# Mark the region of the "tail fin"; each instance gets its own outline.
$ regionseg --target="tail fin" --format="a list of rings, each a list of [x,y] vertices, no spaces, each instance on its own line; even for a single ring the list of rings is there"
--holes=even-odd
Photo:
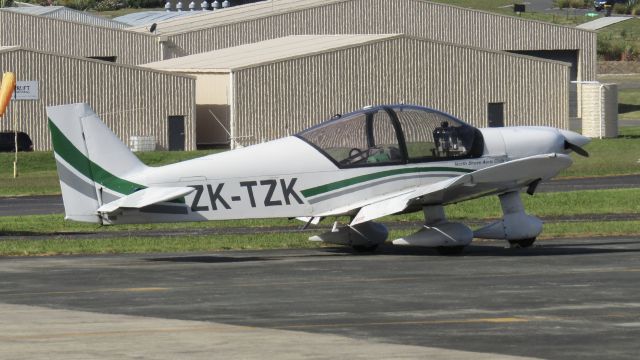
[[[48,123],[50,130],[67,219],[79,221],[101,223],[97,210],[103,203],[107,203],[146,187],[126,179],[147,168],[98,117],[88,104],[81,103],[59,106],[47,107]]]

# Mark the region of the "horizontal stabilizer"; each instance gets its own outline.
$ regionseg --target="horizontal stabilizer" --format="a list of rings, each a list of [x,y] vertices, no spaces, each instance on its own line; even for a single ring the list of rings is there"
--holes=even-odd
[[[97,209],[97,213],[112,213],[121,208],[140,208],[155,204],[157,203],[169,201],[183,197],[194,191],[195,189],[191,187],[152,187],[140,190],[112,202],[103,205]]]

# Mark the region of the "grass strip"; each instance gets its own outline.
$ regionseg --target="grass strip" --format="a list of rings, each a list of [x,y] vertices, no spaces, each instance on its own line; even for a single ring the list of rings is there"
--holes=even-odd
[[[276,233],[274,234],[254,234],[203,236],[172,236],[150,237],[123,237],[96,239],[82,239],[61,237],[41,240],[8,240],[0,241],[0,256],[32,256],[90,254],[141,253],[163,253],[230,250],[297,248],[319,247],[320,243],[308,241],[308,234],[300,233]]]
[[[98,239],[71,239],[62,237],[43,240],[8,240],[0,241],[0,256],[34,256],[133,253],[165,253],[198,252],[229,250],[301,248],[316,248],[324,245],[306,240],[309,234],[303,233],[291,233],[275,234],[257,234],[201,236],[125,237]],[[640,236],[640,221],[615,222],[569,223],[547,224],[540,239],[549,239],[565,237]],[[407,230],[390,231],[389,239],[393,239],[413,233],[415,229]]]
[[[640,174],[640,142],[637,137],[638,129],[635,127],[624,127],[620,128],[620,137],[609,139],[594,139],[584,147],[591,155],[587,158],[572,154],[570,155],[574,161],[573,165],[561,173],[559,177],[587,177]]]
[[[255,219],[176,223],[146,224],[132,224],[112,226],[106,226],[68,221],[60,214],[46,215],[0,217],[0,234],[9,235],[29,234],[33,235],[70,232],[96,232],[162,230],[179,230],[240,227],[248,228],[267,227],[300,227],[303,223],[296,220],[283,219]],[[640,213],[640,189],[616,189],[612,190],[598,190],[552,193],[540,193],[533,196],[522,195],[526,211],[533,215],[543,217],[557,216]],[[445,207],[447,216],[452,220],[479,220],[502,217],[502,213],[499,201],[495,195],[455,204]],[[423,221],[422,211],[416,213],[384,217],[379,222],[404,221]],[[336,219],[330,218],[322,223],[329,224]],[[343,223],[347,222],[348,218],[337,218]]]
[[[610,221],[600,222],[597,221],[593,222],[583,222],[577,223],[565,222],[544,224],[544,229],[539,239],[569,238],[580,237],[593,237],[640,236],[640,221]]]
[[[522,193],[522,199],[526,210],[529,214],[541,217],[583,215],[594,215],[640,213],[640,189],[612,189],[608,190],[592,190],[550,193],[539,193],[532,196]],[[490,196],[451,205],[444,208],[449,219],[462,220],[497,218],[503,216],[498,196]],[[420,220],[424,216],[419,212],[396,217],[399,220]]]

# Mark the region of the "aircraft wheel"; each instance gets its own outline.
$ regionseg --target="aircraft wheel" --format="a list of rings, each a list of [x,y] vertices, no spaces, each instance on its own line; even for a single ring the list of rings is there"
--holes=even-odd
[[[352,247],[355,252],[362,253],[373,252],[378,248],[378,244],[373,244],[375,245],[356,245],[352,246]]]
[[[461,254],[465,247],[466,246],[440,246],[436,248],[437,252],[441,255],[457,255]]]
[[[509,240],[511,247],[527,248],[532,246],[537,238],[527,238],[529,239],[513,240]]]

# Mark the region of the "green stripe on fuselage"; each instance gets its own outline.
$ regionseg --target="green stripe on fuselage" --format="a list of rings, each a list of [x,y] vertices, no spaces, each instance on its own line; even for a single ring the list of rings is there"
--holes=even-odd
[[[470,169],[447,167],[414,167],[410,168],[404,168],[384,171],[372,173],[354,177],[307,189],[300,191],[307,198],[329,192],[360,183],[396,175],[415,173],[438,172],[446,172],[469,173],[475,171]]]
[[[53,150],[75,169],[86,177],[102,185],[110,190],[121,194],[128,195],[138,190],[146,188],[146,187],[117,177],[93,162],[78,150],[73,144],[49,118],[48,124],[52,135]]]

